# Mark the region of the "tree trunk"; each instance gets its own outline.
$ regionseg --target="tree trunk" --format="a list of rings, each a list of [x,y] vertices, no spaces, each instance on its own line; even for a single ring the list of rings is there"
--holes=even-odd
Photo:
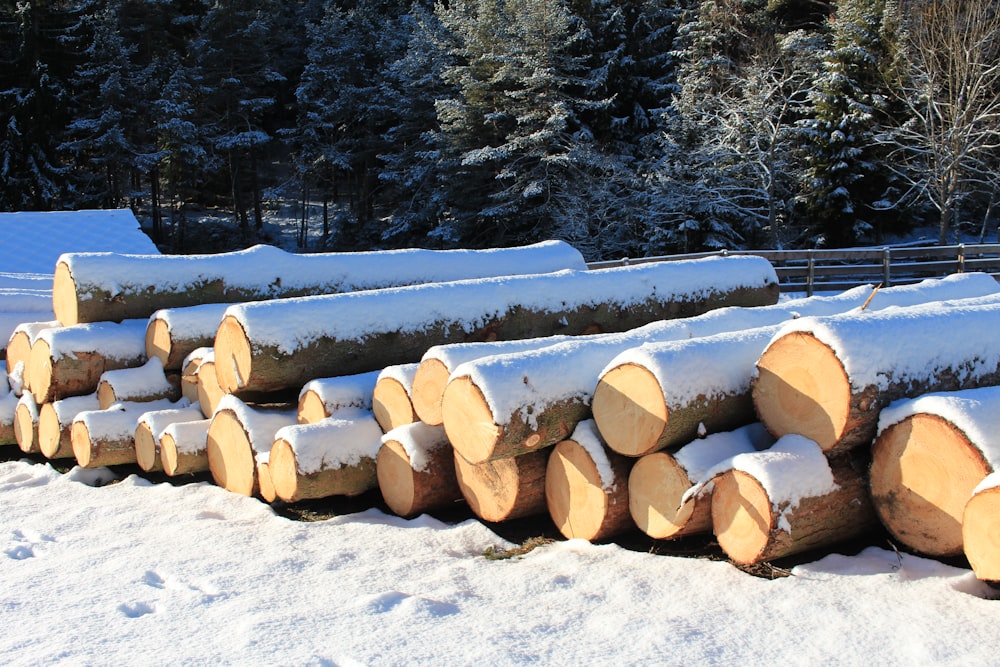
[[[60,326],[58,321],[53,320],[49,321],[29,322],[19,324],[12,333],[9,339],[6,350],[6,370],[10,388],[19,395],[28,388],[28,368],[32,346],[37,336],[42,330],[54,328]]]
[[[79,412],[74,418],[71,428],[71,441],[74,455],[79,465],[84,468],[129,464],[137,464],[134,442],[134,435],[137,418],[144,412],[149,410],[166,409],[171,404],[168,400],[140,403],[119,403],[110,409]]]
[[[371,371],[366,373],[311,380],[301,390],[298,402],[298,422],[302,424],[315,423],[327,418],[344,409],[354,408],[372,410],[372,396],[381,371]]]
[[[189,422],[179,422],[168,425],[160,436],[160,447],[161,463],[164,471],[169,477],[208,471],[209,467],[207,448],[207,434],[212,419],[202,419]]]
[[[965,507],[962,522],[962,531],[964,552],[974,573],[978,579],[989,582],[1000,582],[1000,475],[994,473],[978,485]]]
[[[476,516],[488,522],[500,522],[543,513],[547,510],[544,478],[547,462],[551,448],[523,455],[473,464],[467,461],[456,451],[454,457],[457,478],[462,495]]]
[[[356,409],[340,411],[337,415],[312,424],[293,424],[280,429],[275,435],[268,462],[275,491],[278,497],[287,502],[334,496],[354,496],[378,487],[375,461],[381,441],[382,432],[371,411]]]
[[[74,457],[71,436],[73,421],[78,413],[86,411],[92,411],[101,409],[96,393],[86,395],[70,397],[50,403],[42,404],[39,408],[38,428],[39,446],[41,453],[49,459],[62,459]]]
[[[20,450],[25,453],[35,453],[40,452],[38,430],[39,408],[31,393],[24,393],[18,400],[14,413],[14,419],[13,423],[16,442]]]
[[[147,326],[145,344],[148,358],[158,358],[166,370],[180,370],[186,357],[198,348],[212,346],[217,329],[228,304],[205,304],[189,307],[160,309],[151,315]]]
[[[411,399],[411,394],[414,375],[418,367],[417,363],[388,366],[379,375],[372,396],[372,408],[375,418],[385,434],[399,426],[412,423],[418,420]]]
[[[188,422],[202,419],[200,408],[196,405],[180,405],[160,410],[148,411],[139,416],[134,434],[134,441],[137,462],[140,468],[147,472],[159,471],[163,470],[162,459],[160,452],[160,436],[165,428],[170,424],[178,422]]]
[[[226,396],[212,417],[207,434],[207,451],[210,471],[216,483],[229,491],[248,496],[259,494],[259,481],[257,475],[257,455],[269,453],[274,441],[274,435],[282,427],[295,423],[295,410],[265,410],[251,407],[232,396]]]
[[[389,509],[399,516],[412,517],[462,500],[463,496],[456,475],[454,454],[442,427],[416,422],[392,430],[384,436],[376,460],[376,469],[378,485]]]
[[[634,461],[608,450],[601,439],[592,419],[580,422],[570,438],[557,444],[548,459],[545,477],[545,492],[548,511],[555,525],[566,538],[599,541],[636,529],[629,513],[628,484],[629,472]]]
[[[777,288],[772,267],[757,257],[729,257],[712,261],[666,262],[614,269],[464,281],[291,300],[275,300],[265,303],[245,303],[228,309],[214,341],[221,386],[230,393],[298,386],[315,377],[365,372],[397,364],[417,362],[431,345],[479,340],[520,339],[563,333],[573,334],[625,330],[656,320],[688,316],[729,305],[761,305],[777,301]],[[294,340],[281,323],[299,322]]]
[[[523,247],[486,250],[437,251],[418,249],[350,253],[292,254],[270,246],[259,246],[236,252],[200,255],[125,255],[106,253],[69,253],[61,257],[54,271],[53,303],[56,319],[64,325],[148,317],[160,309],[219,303],[233,303],[314,294],[329,294],[428,282],[587,268],[581,254],[566,243],[552,241]]]
[[[107,371],[102,374],[97,389],[97,395],[100,402],[100,409],[107,409],[116,402],[125,401],[142,402],[163,399],[174,401],[181,399],[180,377],[177,373],[166,374],[158,359],[152,359],[141,366]]]

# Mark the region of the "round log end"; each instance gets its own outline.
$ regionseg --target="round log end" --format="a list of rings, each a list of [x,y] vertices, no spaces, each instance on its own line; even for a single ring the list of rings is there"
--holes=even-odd
[[[457,479],[462,495],[474,513],[484,521],[499,522],[546,512],[546,502],[544,490],[544,475],[549,451],[544,450],[516,457],[499,459],[480,463],[471,463],[456,451],[454,455]]]
[[[68,266],[65,262],[58,262],[55,268],[53,279],[53,308],[56,319],[64,326],[71,326],[79,323],[78,316],[78,299],[76,283]]]
[[[270,471],[269,463],[265,462],[261,462],[257,464],[257,475],[260,495],[263,500],[268,503],[274,502],[278,497],[272,481],[272,477]]]
[[[161,464],[158,449],[158,444],[155,437],[147,423],[139,423],[136,428],[134,436],[134,441],[136,457],[138,466],[144,471],[149,472],[157,470],[161,468]]]
[[[376,471],[378,483],[382,496],[389,508],[396,514],[403,517],[412,516],[415,503],[415,493],[414,472],[410,460],[403,447],[399,442],[390,439],[384,442],[379,449],[376,460]]]
[[[220,386],[217,375],[217,367],[213,361],[204,361],[197,369],[197,399],[203,414],[208,418],[213,416],[218,405],[225,393]]]
[[[310,389],[302,393],[299,398],[297,410],[297,421],[301,424],[313,424],[323,420],[330,416],[330,415],[324,402],[316,391]]]
[[[32,347],[27,368],[25,370],[25,376],[32,395],[38,404],[47,403],[52,383],[53,362],[50,344],[44,340],[37,340]]]
[[[592,402],[593,418],[607,445],[614,451],[627,456],[640,456],[655,450],[658,441],[666,428],[669,416],[661,387],[651,371],[635,364],[623,364],[606,372],[596,386]]]
[[[1000,582],[1000,487],[992,487],[975,494],[968,502],[964,510],[962,525],[964,552],[977,578],[984,581]]]
[[[247,386],[252,370],[252,357],[250,341],[242,325],[236,317],[227,314],[222,320],[217,331],[214,343],[216,367],[216,373],[220,387],[227,393],[235,393]]]
[[[92,459],[92,445],[89,430],[83,421],[77,421],[72,424],[71,431],[71,440],[74,456],[81,467],[89,467]]]
[[[297,460],[294,450],[289,442],[280,438],[275,440],[269,455],[268,466],[271,478],[271,483],[277,497],[287,502],[296,502],[299,498],[299,476]]]
[[[164,368],[168,368],[168,362],[173,346],[169,327],[166,321],[159,318],[155,318],[150,320],[146,330],[145,339],[145,349],[147,358],[155,358],[159,359]]]
[[[15,439],[20,450],[25,453],[31,453],[40,451],[37,436],[37,424],[30,408],[24,404],[18,404],[15,409],[14,418],[14,429]]]
[[[906,418],[884,430],[873,445],[870,478],[872,500],[881,522],[894,537],[916,551],[932,556],[960,556],[963,550],[962,517],[965,506],[974,489],[991,471],[978,449],[971,444],[963,432],[946,420],[936,415],[919,413]]]
[[[551,518],[562,535],[569,539],[578,538],[588,540],[600,539],[603,535],[608,515],[609,496],[604,490],[600,473],[586,449],[573,440],[563,440],[555,446],[548,460],[545,477],[545,491],[547,507]]]
[[[438,359],[429,358],[420,362],[414,376],[411,391],[411,398],[414,410],[418,418],[425,423],[436,426],[443,424],[442,409],[442,398],[450,376],[450,372],[445,364]]]
[[[412,423],[417,420],[409,395],[403,385],[397,380],[393,378],[382,378],[375,385],[372,397],[372,410],[376,420],[385,434],[396,427]]]
[[[171,435],[167,434],[163,434],[159,444],[161,465],[165,473],[169,476],[175,476],[178,472],[178,455],[176,443]]]
[[[212,417],[207,436],[207,452],[210,472],[216,483],[227,490],[247,496],[252,496],[256,490],[256,464],[250,440],[237,417],[231,410],[221,410]]]
[[[757,362],[758,375],[752,390],[753,402],[760,420],[776,438],[795,433],[815,441],[824,451],[832,449],[845,433],[850,412],[851,386],[844,367],[832,349],[810,334],[803,332],[791,332],[772,342]]]
[[[6,368],[9,376],[13,373],[20,363],[21,371],[21,383],[22,391],[29,389],[27,373],[26,370],[29,364],[31,347],[30,337],[26,331],[15,331],[11,336],[8,342],[6,350]]]
[[[490,459],[502,434],[502,428],[498,426],[484,395],[470,377],[464,376],[452,379],[447,385],[442,400],[442,413],[443,423],[447,436],[457,453],[468,462],[473,464],[482,463]]]
[[[738,470],[730,470],[715,478],[711,507],[713,530],[720,546],[730,559],[739,564],[753,564],[759,562],[760,557],[767,547],[771,530],[774,526],[770,499],[760,483],[750,475]]]
[[[656,539],[671,539],[696,532],[708,532],[712,529],[710,513],[704,513],[704,518],[698,521],[692,520],[695,508],[699,505],[710,506],[710,500],[695,498],[681,506],[682,497],[693,485],[687,473],[671,454],[658,452],[641,457],[634,465],[629,477],[629,509],[633,520],[641,531]]]
[[[38,431],[38,446],[41,453],[48,458],[52,459],[58,455],[62,439],[62,431],[55,408],[50,402],[39,406]],[[17,414],[15,414],[15,433],[17,428]]]
[[[101,410],[105,410],[111,407],[117,400],[114,389],[107,381],[101,380],[98,385],[97,392],[98,403]]]

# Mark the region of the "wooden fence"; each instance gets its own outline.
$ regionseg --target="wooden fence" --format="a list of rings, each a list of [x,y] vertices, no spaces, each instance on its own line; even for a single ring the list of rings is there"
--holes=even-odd
[[[962,244],[947,246],[903,246],[879,248],[777,251],[773,250],[724,251],[615,260],[590,263],[589,268],[603,268],[658,261],[671,261],[722,255],[755,255],[767,258],[775,268],[782,292],[803,292],[809,296],[818,291],[842,291],[861,284],[871,283],[886,286],[911,283],[927,278],[965,272],[986,272],[1000,280],[1000,244]]]

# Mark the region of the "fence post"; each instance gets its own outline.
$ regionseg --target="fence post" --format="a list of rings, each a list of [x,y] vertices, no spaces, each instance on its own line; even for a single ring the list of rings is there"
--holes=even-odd
[[[807,254],[807,276],[806,291],[807,297],[813,296],[814,274],[815,263],[814,258],[814,254],[812,250],[809,250]]]
[[[958,245],[958,262],[957,273],[964,273],[965,264],[964,243]]]
[[[883,287],[891,287],[891,278],[890,274],[891,270],[891,248],[885,247],[883,253]]]

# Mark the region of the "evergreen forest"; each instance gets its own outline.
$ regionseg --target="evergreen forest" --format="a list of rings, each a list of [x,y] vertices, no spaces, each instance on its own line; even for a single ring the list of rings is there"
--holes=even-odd
[[[995,205],[1000,187],[1000,3],[984,0],[2,0],[0,12],[0,211],[132,207],[165,252],[196,252],[185,240],[206,211],[234,222],[245,244],[254,242],[269,210],[292,201],[305,225],[322,226],[321,250],[511,246],[555,237],[571,242],[591,261],[727,248],[829,248],[871,244],[918,227],[934,227],[939,243],[952,243],[960,231],[996,241]]]

